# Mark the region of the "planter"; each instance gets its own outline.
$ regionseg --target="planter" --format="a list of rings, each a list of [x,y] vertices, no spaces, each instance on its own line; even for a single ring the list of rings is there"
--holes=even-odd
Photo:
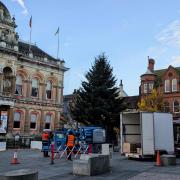
[[[35,149],[42,150],[42,141],[31,141],[31,146],[30,147],[31,149]]]

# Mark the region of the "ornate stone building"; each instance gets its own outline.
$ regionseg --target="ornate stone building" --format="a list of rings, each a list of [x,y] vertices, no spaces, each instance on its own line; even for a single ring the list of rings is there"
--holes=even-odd
[[[60,116],[62,112],[63,94],[63,88],[64,72],[68,70],[64,65],[64,61],[62,60],[56,59],[46,53],[35,45],[20,41],[18,35],[15,30],[16,28],[15,17],[11,18],[10,14],[5,5],[0,2],[0,116],[0,134],[14,134],[18,133],[22,135],[26,135],[37,134],[41,132],[45,129],[50,129],[52,130],[60,128],[61,124],[60,120]]]

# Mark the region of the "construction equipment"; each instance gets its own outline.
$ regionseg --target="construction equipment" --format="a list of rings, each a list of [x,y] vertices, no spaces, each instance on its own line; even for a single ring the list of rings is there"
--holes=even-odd
[[[103,128],[94,126],[90,126],[88,127],[81,127],[76,130],[77,131],[70,129],[65,129],[53,132],[54,152],[54,158],[58,158],[67,157],[67,158],[72,154],[74,154],[74,158],[77,158],[79,154],[84,154],[88,153],[90,143],[91,144],[95,144],[95,148],[98,144],[101,144],[105,142],[105,131]],[[75,136],[75,146],[70,150],[69,154],[67,154],[68,146],[66,146],[66,141],[67,135],[70,130]],[[43,142],[42,151],[51,151],[50,149],[51,145],[51,141],[46,141],[44,140]],[[91,154],[92,152],[92,147],[91,149]]]

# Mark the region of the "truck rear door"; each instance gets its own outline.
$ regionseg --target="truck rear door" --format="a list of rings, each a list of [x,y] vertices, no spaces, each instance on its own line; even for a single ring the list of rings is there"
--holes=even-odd
[[[174,144],[173,127],[173,123],[172,114],[168,113],[154,113],[154,118],[155,136],[155,149],[158,150],[164,150],[170,153],[173,153],[174,151]]]
[[[154,148],[155,150],[154,139],[154,128],[153,113],[141,113],[141,136],[142,142],[141,140],[142,144],[142,155],[154,155],[155,151]]]

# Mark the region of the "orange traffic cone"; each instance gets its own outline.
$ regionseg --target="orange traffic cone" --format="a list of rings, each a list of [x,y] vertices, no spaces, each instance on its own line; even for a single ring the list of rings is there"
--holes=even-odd
[[[156,166],[161,166],[161,164],[160,153],[158,149],[157,153],[156,162]]]
[[[12,159],[11,164],[19,164],[17,156],[17,151],[15,151]]]

